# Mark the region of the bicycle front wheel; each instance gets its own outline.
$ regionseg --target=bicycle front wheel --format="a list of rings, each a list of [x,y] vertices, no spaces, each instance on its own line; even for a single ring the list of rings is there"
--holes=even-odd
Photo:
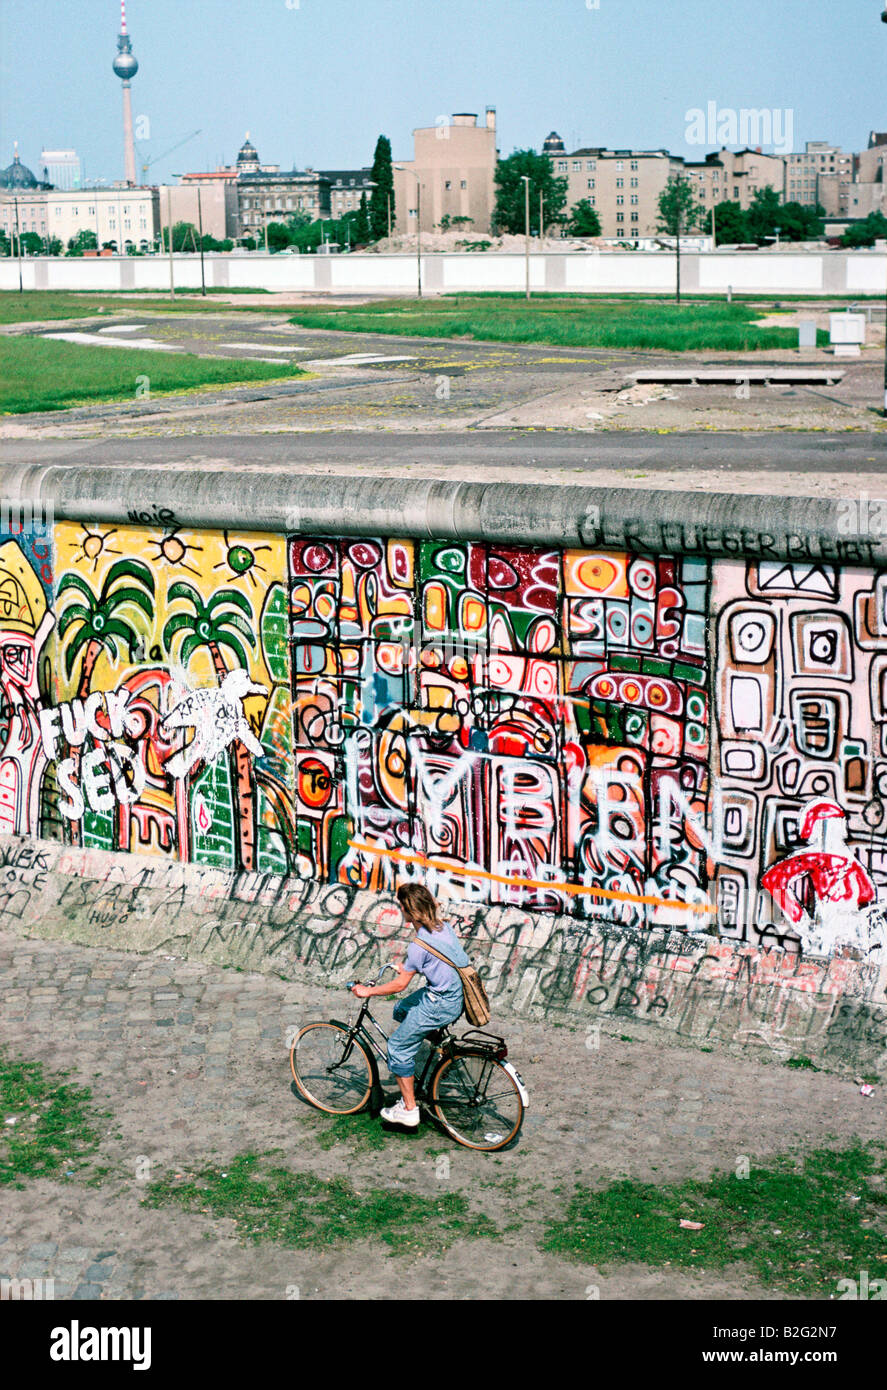
[[[359,1041],[349,1042],[348,1030],[336,1023],[311,1023],[302,1028],[294,1040],[290,1055],[291,1071],[300,1093],[315,1106],[331,1114],[351,1114],[363,1109],[372,1094],[373,1070],[368,1054]]]
[[[431,1090],[432,1108],[442,1125],[456,1142],[469,1148],[490,1151],[505,1147],[516,1135],[522,1123],[524,1108],[519,1089],[508,1071],[496,1061],[487,1056],[458,1055],[444,1060],[433,1076]]]

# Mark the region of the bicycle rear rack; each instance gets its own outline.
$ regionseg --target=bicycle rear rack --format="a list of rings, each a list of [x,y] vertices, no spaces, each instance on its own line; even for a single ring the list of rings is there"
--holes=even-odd
[[[488,1052],[498,1060],[507,1056],[508,1049],[504,1038],[484,1031],[480,1029],[472,1029],[458,1037],[457,1043]]]

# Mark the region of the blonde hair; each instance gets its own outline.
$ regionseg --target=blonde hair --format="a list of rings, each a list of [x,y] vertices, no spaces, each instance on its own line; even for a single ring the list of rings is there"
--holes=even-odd
[[[400,886],[397,891],[397,898],[406,916],[418,926],[423,926],[432,931],[442,930],[439,924],[438,906],[434,897],[427,888],[420,884],[408,883]]]

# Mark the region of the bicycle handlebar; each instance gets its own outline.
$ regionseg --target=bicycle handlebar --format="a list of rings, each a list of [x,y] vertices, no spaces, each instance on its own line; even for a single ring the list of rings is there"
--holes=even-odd
[[[388,963],[382,967],[377,978],[367,981],[352,980],[345,983],[345,988],[351,990],[357,984],[363,984],[367,987],[374,987],[378,982],[378,978],[382,976],[387,970],[391,970],[397,973],[397,968],[392,964]]]

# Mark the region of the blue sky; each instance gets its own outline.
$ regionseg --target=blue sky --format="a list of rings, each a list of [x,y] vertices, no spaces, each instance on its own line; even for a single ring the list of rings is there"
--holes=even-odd
[[[500,150],[539,146],[550,129],[557,128],[567,144],[660,147],[695,157],[712,147],[686,143],[687,111],[715,101],[719,110],[755,108],[790,113],[796,149],[809,139],[829,139],[850,150],[864,148],[871,128],[887,129],[887,26],[879,21],[883,0],[596,0],[534,0],[127,0],[129,26],[141,70],[133,82],[133,110],[151,136],[140,142],[139,160],[154,160],[149,181],[233,159],[247,129],[265,162],[320,168],[368,165],[378,133],[390,135],[396,159],[411,157],[411,130],[453,112],[497,107]],[[88,177],[122,178],[121,85],[111,71],[119,25],[118,0],[0,0],[0,167],[10,161],[16,137],[23,160],[38,172],[41,147],[76,147]],[[202,133],[167,158],[157,158],[198,128]]]

